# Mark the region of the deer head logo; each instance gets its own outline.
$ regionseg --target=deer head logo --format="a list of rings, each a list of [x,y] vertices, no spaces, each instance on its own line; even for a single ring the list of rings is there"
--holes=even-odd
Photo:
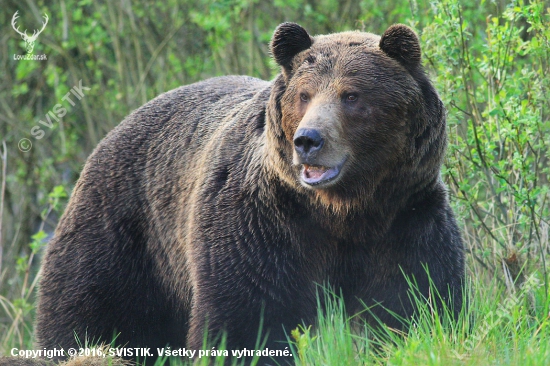
[[[12,23],[11,21],[12,26],[17,33],[21,35],[21,36],[25,42],[25,47],[28,54],[32,54],[35,42],[39,35],[45,28],[48,22],[48,17],[46,13],[44,16],[45,22],[43,22],[42,29],[38,30],[34,30],[32,36],[27,35],[27,29],[23,32],[19,31],[19,26],[16,27],[16,21],[18,17],[18,12],[17,10],[12,19]]]

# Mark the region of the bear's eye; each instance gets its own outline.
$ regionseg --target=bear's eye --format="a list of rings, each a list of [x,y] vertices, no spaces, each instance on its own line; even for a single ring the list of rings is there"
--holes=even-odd
[[[300,100],[303,102],[307,102],[309,101],[309,97],[308,95],[304,93],[300,93]]]
[[[345,101],[348,102],[353,102],[357,101],[358,97],[359,96],[355,93],[350,93],[345,96]]]

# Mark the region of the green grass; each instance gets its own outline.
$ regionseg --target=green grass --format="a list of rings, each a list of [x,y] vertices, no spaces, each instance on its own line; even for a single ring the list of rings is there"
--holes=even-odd
[[[297,365],[500,365],[550,365],[550,308],[540,275],[531,274],[516,293],[509,293],[505,285],[494,281],[487,283],[471,281],[465,290],[467,301],[457,320],[453,320],[449,310],[437,312],[429,299],[418,297],[414,290],[409,293],[419,308],[419,314],[412,320],[406,321],[409,331],[405,333],[388,327],[367,325],[361,319],[360,314],[348,315],[341,300],[332,294],[325,294],[326,312],[319,311],[317,325],[302,325],[293,330],[289,336],[292,351]],[[224,365],[226,357],[202,357],[195,365]],[[172,358],[170,364],[191,365],[189,361]],[[157,360],[156,366],[166,365],[166,358]],[[242,360],[233,358],[232,365],[242,365]]]
[[[357,318],[346,315],[341,302],[337,300],[330,301],[327,314],[319,313],[319,327],[315,330],[308,328],[293,333],[293,340],[297,348],[297,365],[483,365],[550,365],[550,321],[549,306],[542,281],[532,274],[523,285],[521,290],[514,294],[508,293],[505,287],[495,282],[489,283],[471,282],[467,289],[469,299],[457,321],[453,321],[448,311],[437,313],[426,299],[415,298],[420,309],[420,315],[409,323],[410,329],[407,334],[385,327],[375,329],[365,324],[358,333]]]
[[[541,278],[533,273],[524,283],[518,292],[510,294],[505,286],[494,281],[489,283],[470,282],[466,290],[468,301],[456,322],[446,309],[440,314],[432,307],[429,299],[415,297],[415,291],[410,291],[420,310],[416,319],[408,321],[409,330],[407,334],[385,327],[372,327],[361,321],[360,317],[346,314],[342,301],[330,294],[326,295],[326,312],[319,312],[319,322],[317,326],[306,325],[296,328],[289,337],[297,365],[500,365],[550,365],[550,308]],[[210,360],[204,357],[199,364],[209,365]],[[221,366],[225,359],[221,358],[214,363]],[[236,365],[240,360],[233,360]]]

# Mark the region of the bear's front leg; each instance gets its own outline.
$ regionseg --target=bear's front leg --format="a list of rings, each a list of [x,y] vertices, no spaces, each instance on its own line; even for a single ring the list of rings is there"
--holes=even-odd
[[[260,365],[279,365],[293,364],[292,351],[288,343],[289,332],[300,324],[312,324],[316,315],[315,296],[305,296],[309,291],[304,287],[302,292],[289,293],[289,288],[267,287],[251,283],[246,286],[230,286],[227,282],[211,279],[207,281],[200,281],[195,288],[190,328],[187,347],[198,351],[217,349],[221,346],[222,335],[226,337],[224,347],[228,352],[227,364],[235,356],[246,360],[246,365],[260,352]],[[233,278],[234,285],[243,284],[243,279]],[[204,344],[206,338],[208,343]]]

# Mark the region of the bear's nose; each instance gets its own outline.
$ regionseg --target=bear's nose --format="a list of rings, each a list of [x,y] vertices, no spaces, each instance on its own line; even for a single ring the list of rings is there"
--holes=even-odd
[[[313,129],[302,128],[297,131],[294,136],[294,144],[296,152],[302,157],[306,158],[305,157],[309,155],[312,155],[320,150],[324,144],[324,140],[321,135],[317,130]]]

